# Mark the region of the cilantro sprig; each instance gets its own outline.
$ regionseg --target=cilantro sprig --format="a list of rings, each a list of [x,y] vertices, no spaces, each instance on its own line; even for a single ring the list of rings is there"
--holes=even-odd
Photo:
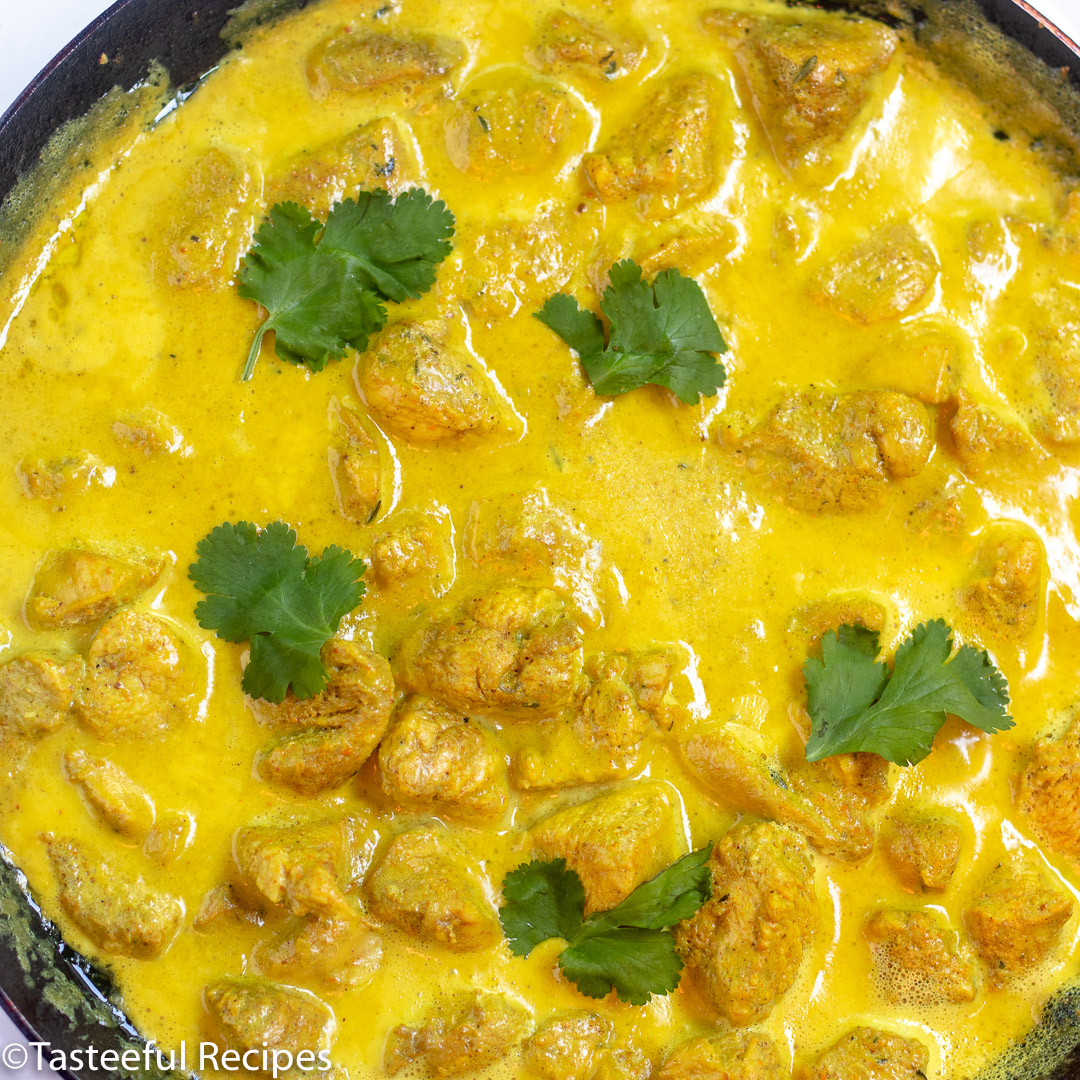
[[[562,859],[525,863],[506,875],[503,884],[504,904],[498,913],[512,954],[526,957],[536,946],[552,937],[568,942],[557,960],[561,970],[586,997],[603,998],[614,989],[620,1000],[636,1005],[646,1005],[651,996],[671,993],[679,984],[682,966],[670,928],[692,915],[711,895],[711,876],[706,864],[712,845],[687,855],[640,886],[614,909],[584,917],[585,894],[581,879]]]
[[[575,350],[596,393],[608,395],[622,394],[650,383],[671,388],[684,403],[696,404],[702,396],[711,397],[725,384],[726,370],[716,357],[730,351],[701,288],[694,279],[683,277],[677,269],[663,270],[651,284],[643,280],[641,268],[630,259],[612,265],[600,306],[611,327],[606,343],[603,323],[597,315],[581,308],[575,298],[563,293],[552,296],[535,316]]]
[[[297,698],[309,698],[323,691],[329,678],[320,658],[321,648],[336,632],[344,615],[355,609],[363,597],[365,564],[337,546],[326,547],[321,557],[309,557],[307,549],[297,543],[297,534],[280,520],[260,530],[250,522],[217,525],[197,546],[198,559],[188,570],[193,583],[208,596],[195,606],[199,624],[230,643],[250,642],[250,660],[244,672],[242,688],[248,695],[275,703],[282,702],[290,686]]]
[[[1015,726],[1007,712],[1009,697],[1007,682],[986,652],[965,644],[954,653],[952,630],[940,619],[920,624],[896,651],[892,672],[879,659],[879,634],[861,626],[845,625],[821,637],[822,659],[808,658],[803,667],[813,730],[806,746],[806,758],[811,761],[846,752],[871,751],[899,765],[917,764],[931,752],[933,739],[951,713],[989,734]]]
[[[241,262],[239,296],[258,302],[268,312],[250,348],[242,379],[250,380],[266,333],[275,332],[275,353],[284,360],[320,372],[331,359],[340,359],[349,347],[363,352],[371,335],[380,329],[388,319],[384,301],[400,302],[423,295],[434,283],[436,266],[450,253],[455,221],[445,204],[417,187],[393,199],[387,191],[360,192],[357,197],[335,204],[324,224],[296,203],[277,204],[256,234],[255,243]]]

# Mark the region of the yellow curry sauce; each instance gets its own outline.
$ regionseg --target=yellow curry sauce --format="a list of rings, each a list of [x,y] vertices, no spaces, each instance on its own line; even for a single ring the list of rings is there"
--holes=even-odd
[[[615,47],[567,47],[549,1],[326,0],[256,33],[183,104],[136,138],[90,189],[75,191],[58,237],[35,239],[4,273],[0,313],[0,661],[30,652],[87,653],[102,619],[69,629],[32,629],[28,592],[46,553],[77,548],[165,566],[132,606],[165,619],[193,685],[188,718],[152,738],[70,719],[31,740],[10,731],[0,835],[68,940],[115,971],[129,1016],[165,1047],[205,1037],[204,986],[257,968],[256,948],[289,924],[283,906],[256,913],[225,897],[236,829],[355,817],[355,897],[393,835],[433,821],[478,864],[490,905],[506,872],[532,856],[535,825],[555,810],[639,783],[670,809],[643,877],[746,820],[783,815],[783,772],[806,770],[802,663],[826,627],[859,620],[881,631],[886,656],[920,621],[944,617],[960,640],[988,649],[1008,680],[1016,728],[990,737],[952,718],[921,765],[887,770],[889,790],[856,807],[870,842],[831,846],[790,816],[786,826],[810,835],[818,920],[791,986],[749,1024],[775,1041],[785,1076],[861,1025],[919,1040],[928,1050],[927,1076],[968,1077],[1032,1027],[1049,995],[1077,972],[1076,851],[1020,803],[1034,744],[1069,728],[1080,656],[1080,553],[1076,541],[1080,339],[1080,221],[1066,189],[1022,140],[997,131],[984,106],[888,29],[770,3],[575,3],[572,11]],[[312,553],[337,543],[369,561],[366,599],[340,631],[389,658],[402,694],[401,645],[423,620],[510,582],[555,587],[581,629],[584,695],[606,657],[675,656],[673,676],[640,744],[596,767],[567,714],[531,720],[480,709],[473,717],[498,747],[504,808],[485,818],[446,807],[405,808],[386,795],[374,752],[354,779],[310,796],[267,781],[255,765],[275,737],[239,686],[246,652],[199,628],[188,570],[198,541],[221,521],[288,521]],[[365,391],[364,360],[351,356],[316,375],[276,359],[268,338],[252,382],[238,376],[261,313],[233,287],[237,261],[274,201],[307,197],[318,214],[355,186],[426,187],[457,215],[455,246],[430,294],[391,310],[391,323],[429,321],[494,406],[483,424],[423,429]],[[629,1076],[612,1050],[637,1047],[656,1073],[677,1043],[730,1029],[690,971],[677,991],[642,1008],[585,998],[555,970],[556,941],[519,960],[501,940],[455,951],[374,918],[382,965],[342,993],[318,977],[282,979],[323,997],[337,1018],[333,1059],[355,1079],[381,1075],[390,1030],[423,1019],[448,994],[473,988],[508,995],[530,1012],[529,1030],[562,1010],[591,1010],[615,1026],[582,1075]],[[731,347],[724,390],[692,408],[656,386],[608,399],[593,394],[573,353],[532,314],[560,289],[594,310],[609,265],[631,255],[652,275],[670,265],[698,279]],[[104,950],[64,909],[42,834],[82,840],[184,907],[177,936],[153,959]],[[1060,912],[1044,957],[1001,976],[973,942],[971,911],[996,866],[1041,863]],[[931,911],[974,984],[973,1000],[948,1001],[871,950],[866,922],[879,908]],[[819,35],[798,77],[845,79],[818,131],[770,100],[760,41],[794,23]],[[897,822],[948,822],[960,840],[955,872],[939,890],[900,875],[884,841]],[[103,758],[125,771],[154,802],[155,830],[118,830],[87,802],[78,763]],[[819,799],[857,799],[863,761],[814,772]],[[767,751],[774,791],[757,794],[724,738]],[[407,530],[435,539],[398,579],[387,543]],[[358,61],[349,44],[373,33],[427,44],[427,52],[387,46]],[[514,1047],[489,1072],[524,1073]]]

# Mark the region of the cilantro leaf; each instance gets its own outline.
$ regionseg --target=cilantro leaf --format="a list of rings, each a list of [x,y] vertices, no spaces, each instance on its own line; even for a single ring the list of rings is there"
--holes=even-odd
[[[984,651],[965,644],[953,655],[952,630],[940,619],[919,625],[897,650],[892,673],[878,659],[878,634],[861,627],[845,626],[822,637],[822,659],[809,658],[804,665],[812,732],[806,747],[806,759],[813,761],[840,753],[865,751],[876,753],[899,765],[915,764],[929,754],[933,740],[950,713],[991,734],[1014,726],[1008,713],[1009,695],[1006,680]]]
[[[367,567],[348,552],[332,545],[319,557],[310,558],[291,528],[279,520],[261,531],[250,522],[220,524],[196,545],[198,558],[188,571],[193,583],[208,596],[197,604],[195,613],[200,625],[230,642],[250,641],[250,659],[243,676],[243,689],[251,696],[279,704],[290,687],[298,698],[309,698],[324,690],[328,677],[319,655],[324,644],[336,633],[342,618],[359,604],[366,588],[360,579]]]
[[[276,355],[289,362],[307,365],[314,373],[322,370],[330,360],[343,357],[348,347],[365,350],[369,336],[383,326],[387,315],[377,296],[364,287],[358,268],[336,253],[321,250],[314,240],[322,226],[307,210],[291,202],[274,206],[269,219],[257,232],[254,245],[244,258],[240,274],[239,296],[260,303],[269,313],[250,348],[242,379],[250,380],[266,332],[274,330]]]
[[[565,859],[558,858],[550,862],[534,861],[520,866],[505,877],[502,891],[507,902],[499,915],[513,955],[527,956],[535,946],[550,938],[572,940],[582,925],[585,899],[584,889],[579,876],[567,868]]]
[[[711,875],[706,865],[712,846],[685,856],[637,888],[615,908],[583,918],[585,896],[579,876],[560,858],[549,862],[535,861],[519,866],[503,880],[504,903],[498,913],[512,953],[526,957],[536,945],[550,938],[563,938],[568,944],[559,957],[559,966],[585,996],[604,997],[614,988],[620,999],[636,1005],[645,1005],[653,994],[668,994],[678,986],[682,964],[668,928],[693,915],[711,894]]]
[[[659,273],[651,285],[643,280],[641,268],[630,259],[613,264],[600,306],[611,327],[606,347],[599,317],[581,309],[576,300],[564,294],[555,294],[535,316],[556,333],[579,354],[583,367],[597,394],[621,394],[650,383],[670,388],[684,402],[696,404],[702,396],[713,396],[724,383],[727,371],[715,357],[730,351],[717,325],[701,287],[691,278],[683,277],[676,268]]]
[[[342,252],[352,257],[363,284],[387,299],[397,302],[420,296],[434,285],[436,267],[452,250],[450,239],[454,234],[455,218],[442,201],[437,202],[422,189],[410,189],[394,200],[387,191],[360,192],[356,200],[348,199],[332,207],[319,247]]]
[[[262,225],[241,264],[239,295],[262,305],[268,313],[250,349],[242,378],[250,380],[267,331],[275,331],[275,351],[282,359],[320,372],[330,360],[342,358],[349,347],[363,352],[370,336],[385,324],[387,316],[382,300],[399,302],[422,295],[434,284],[436,266],[450,253],[455,221],[445,205],[417,187],[392,198],[387,191],[360,192],[357,197],[333,205],[325,225],[296,203],[278,204],[271,209],[270,220]]]
[[[676,950],[674,934],[666,931],[626,927],[588,936],[576,941],[561,953],[558,960],[559,967],[585,996],[602,999],[614,988],[620,1000],[639,1006],[647,1004],[652,995],[671,993],[679,985],[683,963]]]

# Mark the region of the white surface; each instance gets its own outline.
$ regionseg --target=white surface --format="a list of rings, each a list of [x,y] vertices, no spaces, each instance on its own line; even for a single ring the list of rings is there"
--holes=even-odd
[[[36,74],[79,30],[112,4],[110,0],[0,0],[0,114],[4,111]],[[1043,0],[1035,5],[1076,41],[1080,42],[1080,0]],[[0,1048],[25,1041],[4,1014],[0,1014]],[[25,1079],[39,1074],[31,1067],[15,1070],[9,1069],[0,1049],[0,1080]],[[44,1076],[54,1075],[46,1070]]]

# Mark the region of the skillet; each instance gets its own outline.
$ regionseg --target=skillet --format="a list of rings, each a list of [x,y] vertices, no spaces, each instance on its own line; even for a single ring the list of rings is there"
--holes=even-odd
[[[92,105],[116,85],[127,91],[145,81],[153,60],[165,67],[180,99],[227,53],[233,40],[232,0],[119,0],[71,42],[39,74],[0,119],[0,204],[12,193],[19,178],[33,167],[56,129],[85,115]],[[1044,145],[1066,171],[1080,178],[1080,48],[1022,0],[824,0],[815,5],[833,9],[857,9],[894,24],[903,23],[980,92],[984,100],[997,101],[1021,128],[1029,101],[1050,102],[1050,108],[1032,109],[1024,136]],[[0,846],[0,1004],[31,1042],[43,1042],[73,1058],[75,1051],[138,1051],[139,1068],[114,1072],[73,1067],[54,1070],[63,1077],[180,1077],[159,1067],[135,1027],[126,1018],[117,989],[107,971],[78,955],[43,915],[9,854]],[[1045,1008],[1038,1026],[977,1080],[1080,1080],[1080,981],[1058,993]],[[1001,32],[971,58],[956,42],[972,35],[970,12],[976,7]],[[247,19],[248,25],[306,5],[307,0],[261,0]],[[20,212],[9,205],[0,217],[0,263],[5,231],[18,232]]]

